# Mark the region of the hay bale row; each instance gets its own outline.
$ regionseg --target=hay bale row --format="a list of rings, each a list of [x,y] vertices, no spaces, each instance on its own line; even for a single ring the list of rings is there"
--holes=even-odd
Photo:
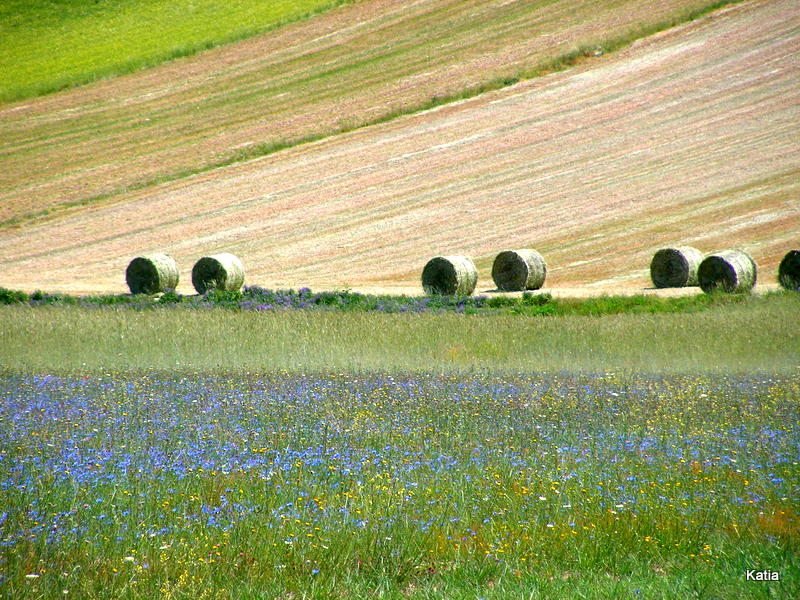
[[[800,291],[800,250],[790,250],[784,257],[779,265],[778,278],[780,285],[787,290]]]
[[[530,290],[542,288],[546,275],[546,265],[544,259],[537,251],[529,249],[503,251],[497,255],[493,265],[492,276],[498,289],[505,291]],[[422,287],[427,294],[458,295],[471,295],[477,285],[478,275],[475,265],[467,256],[438,256],[428,261],[422,272]]]
[[[699,285],[706,294],[716,291],[722,291],[730,293],[749,292],[755,286],[757,278],[757,265],[747,252],[735,248],[710,255],[703,260],[698,269]]]
[[[673,248],[666,248],[658,250],[653,257],[650,266],[651,280],[656,288],[669,288],[691,286],[697,286],[699,282],[698,277],[698,268],[703,259],[703,253],[692,247],[685,246]]]
[[[651,278],[655,287],[662,288],[698,285],[707,293],[714,291],[737,292],[749,291],[755,286],[757,278],[757,265],[747,253],[741,250],[726,250],[703,258],[699,250],[685,246],[658,250],[654,255],[650,266]],[[535,249],[501,251],[493,262],[492,277],[499,291],[539,290],[544,284],[547,268],[544,258]],[[466,296],[472,294],[477,284],[478,274],[474,264],[469,258],[461,256],[438,256],[427,262],[422,273],[422,286],[427,294],[460,295]],[[157,253],[136,257],[130,262],[126,270],[126,282],[132,294],[157,294],[177,287],[179,280],[178,264],[169,255]],[[212,290],[237,291],[244,285],[245,271],[242,263],[234,254],[222,253],[200,258],[192,268],[192,284],[199,294]],[[780,263],[778,276],[780,284],[787,289],[800,291],[800,250],[791,250]]]
[[[731,293],[751,291],[757,282],[757,265],[749,254],[740,249],[729,249],[703,258],[702,253],[693,247],[662,248],[654,254],[650,267],[651,278],[655,286],[659,288],[699,285],[705,293],[720,291]],[[794,250],[785,256],[779,269],[779,282],[788,289],[800,289],[800,251]]]
[[[168,255],[157,253],[134,258],[129,264],[126,270],[126,282],[132,294],[157,294],[177,287],[179,280],[179,271],[176,261]],[[212,289],[231,291],[239,290],[243,286],[245,275],[244,266],[235,254],[223,253],[202,258],[196,262],[192,270],[192,282],[195,289],[201,295]]]

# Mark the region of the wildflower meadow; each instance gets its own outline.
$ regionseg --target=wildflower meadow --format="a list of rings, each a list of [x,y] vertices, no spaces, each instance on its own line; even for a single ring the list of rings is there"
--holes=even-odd
[[[35,375],[4,374],[0,380],[0,594],[5,598],[639,598],[794,598],[800,590],[798,543],[800,482],[800,380],[792,376],[649,376],[627,373],[584,374],[377,373],[155,374]],[[748,570],[776,571],[780,581],[748,581]]]

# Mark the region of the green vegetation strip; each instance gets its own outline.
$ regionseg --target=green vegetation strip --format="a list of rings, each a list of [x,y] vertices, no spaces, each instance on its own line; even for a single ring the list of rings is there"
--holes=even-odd
[[[14,0],[0,3],[0,103],[48,93],[107,77],[117,76],[265,32],[290,22],[301,20],[349,2],[345,0],[242,0],[234,3],[217,0],[117,0],[113,2],[100,2],[96,0],[63,0],[56,2]]]
[[[503,314],[482,318],[457,314],[385,314],[361,311],[281,310],[260,311],[204,310],[109,310],[56,306],[33,307],[21,305],[0,307],[0,364],[19,371],[126,371],[146,369],[257,372],[265,369],[314,370],[323,369],[448,371],[470,369],[501,371],[590,371],[614,369],[654,372],[797,372],[800,361],[799,295],[786,293],[740,301],[732,306],[717,305],[695,313],[570,315],[549,317]]]
[[[540,316],[593,315],[696,312],[716,307],[739,305],[763,305],[775,302],[777,298],[796,299],[797,295],[787,291],[769,292],[763,295],[714,293],[667,297],[653,295],[613,296],[606,295],[586,298],[554,298],[551,294],[525,292],[520,295],[472,296],[439,295],[423,296],[370,295],[346,290],[314,293],[310,288],[272,290],[251,286],[241,291],[212,290],[202,295],[182,295],[171,290],[159,295],[114,294],[91,296],[76,296],[67,294],[36,291],[30,294],[21,291],[0,288],[0,305],[25,304],[33,307],[52,306],[107,307],[128,308],[138,310],[160,308],[201,309],[218,308],[252,311],[303,310],[320,310],[348,312],[407,313],[462,313],[468,315],[494,315],[503,314]]]

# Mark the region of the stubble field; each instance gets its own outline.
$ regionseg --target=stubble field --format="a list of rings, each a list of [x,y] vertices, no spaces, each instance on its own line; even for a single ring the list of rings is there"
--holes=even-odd
[[[122,291],[124,269],[132,255],[152,251],[170,252],[183,268],[182,291],[189,292],[187,271],[197,258],[224,249],[243,258],[250,283],[272,288],[309,286],[315,289],[417,290],[422,265],[435,254],[466,254],[475,259],[481,271],[480,291],[494,288],[487,274],[496,251],[517,247],[535,247],[547,257],[549,286],[603,291],[647,288],[649,259],[658,247],[688,243],[708,252],[732,246],[748,249],[761,267],[760,281],[774,286],[777,263],[794,242],[797,218],[798,122],[797,16],[789,1],[744,3],[640,42],[627,49],[571,70],[521,83],[502,90],[209,173],[115,197],[113,201],[0,232],[0,266],[4,287],[80,292]],[[88,186],[103,178],[83,170]]]

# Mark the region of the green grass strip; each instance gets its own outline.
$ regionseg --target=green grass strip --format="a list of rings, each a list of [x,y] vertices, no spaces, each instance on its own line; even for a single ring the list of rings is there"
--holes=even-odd
[[[50,93],[102,79],[121,75],[263,33],[290,23],[300,21],[353,0],[241,0],[233,3],[216,0],[116,0],[112,2],[93,0],[61,0],[57,2],[11,0],[0,4],[0,102],[7,102]]]
[[[687,313],[732,306],[756,306],[779,302],[794,302],[800,310],[800,294],[782,290],[759,295],[715,293],[668,297],[641,294],[629,296],[605,295],[587,298],[554,298],[551,294],[526,292],[520,295],[473,296],[465,297],[436,295],[432,296],[372,295],[349,291],[326,291],[315,293],[308,288],[297,290],[270,290],[252,286],[240,291],[213,290],[203,295],[182,295],[170,290],[155,296],[122,294],[82,296],[37,291],[30,294],[0,287],[0,305],[24,304],[33,307],[53,306],[72,307],[113,307],[140,310],[167,307],[200,310],[215,308],[257,312],[284,310],[394,313],[455,313],[469,315],[519,315],[540,317],[577,315],[592,316],[627,314]]]
[[[377,312],[330,310],[186,310],[164,307],[159,310],[106,309],[54,306],[0,306],[0,365],[19,372],[87,372],[161,370],[173,372],[259,372],[283,369],[302,372],[323,370],[452,372],[470,370],[510,372],[527,371],[600,371],[753,373],[778,372],[796,375],[800,362],[800,295],[776,294],[687,313],[585,315],[576,313],[545,318],[522,314],[498,314],[487,318],[457,314],[384,314]]]

